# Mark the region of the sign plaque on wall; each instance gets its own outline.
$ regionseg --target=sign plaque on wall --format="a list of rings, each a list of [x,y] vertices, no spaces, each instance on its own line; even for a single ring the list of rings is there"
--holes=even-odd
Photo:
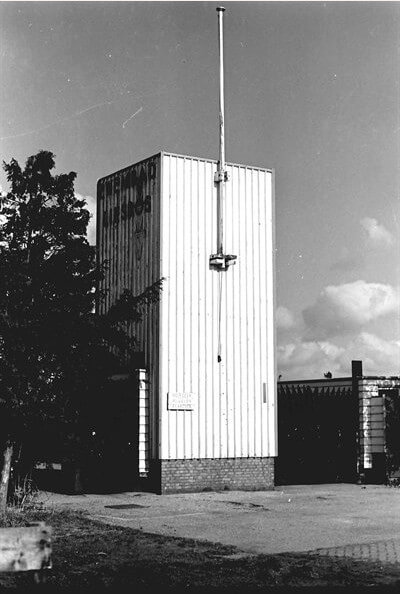
[[[167,406],[168,410],[193,410],[194,394],[187,392],[179,392],[175,393],[171,392],[168,392],[168,402]]]

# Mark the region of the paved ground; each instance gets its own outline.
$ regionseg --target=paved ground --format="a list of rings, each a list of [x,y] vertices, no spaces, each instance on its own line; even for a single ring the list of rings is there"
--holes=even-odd
[[[40,498],[50,506],[88,511],[91,518],[112,524],[141,529],[146,532],[205,540],[236,546],[244,554],[270,554],[288,552],[311,552],[324,555],[367,559],[384,563],[400,563],[400,489],[383,486],[337,484],[279,487],[273,492],[250,492],[228,491],[216,493],[202,493],[159,496],[148,493],[127,493],[107,495],[89,495],[73,496],[45,493]]]

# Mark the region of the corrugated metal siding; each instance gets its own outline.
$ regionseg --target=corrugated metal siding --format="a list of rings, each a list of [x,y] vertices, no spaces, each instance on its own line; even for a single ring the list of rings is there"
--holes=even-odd
[[[238,256],[237,264],[224,273],[209,270],[209,256],[216,251],[216,191],[214,182],[215,162],[163,153],[161,191],[161,275],[167,279],[161,303],[160,420],[160,457],[164,459],[276,456],[276,398],[273,313],[274,299],[272,172],[249,167],[228,165],[230,179],[226,186],[225,215],[225,251]],[[167,411],[167,392],[192,392],[195,396],[194,411]],[[221,364],[217,360],[219,341],[221,345]]]
[[[105,313],[126,288],[137,295],[160,278],[160,154],[152,157],[99,180],[97,191],[97,230],[99,262],[108,260],[109,266],[100,288],[106,291],[106,298],[98,306],[99,313]],[[157,434],[158,399],[158,360],[159,308],[156,304],[150,308],[149,315],[145,316],[143,322],[130,327],[130,334],[136,336],[139,350],[143,351],[145,356],[145,365],[150,374],[150,416],[152,423],[150,430],[150,440],[153,458],[157,456],[158,449]]]

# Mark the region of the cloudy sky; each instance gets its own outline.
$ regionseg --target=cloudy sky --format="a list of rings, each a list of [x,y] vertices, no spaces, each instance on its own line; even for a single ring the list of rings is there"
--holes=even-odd
[[[383,375],[400,374],[399,233],[400,178],[399,167],[400,146],[399,69],[400,2],[226,2],[225,20],[227,161],[276,168],[276,197],[278,368],[284,379],[321,377],[328,369],[335,377],[350,375],[351,359],[363,359],[365,373]],[[217,159],[218,69],[217,21],[214,2],[0,2],[1,40],[0,142],[2,158],[24,160],[42,148],[54,151],[59,172],[73,170],[78,173],[76,188],[94,212],[96,179],[162,150]],[[3,173],[0,184],[7,189]],[[93,242],[93,223],[89,235]]]

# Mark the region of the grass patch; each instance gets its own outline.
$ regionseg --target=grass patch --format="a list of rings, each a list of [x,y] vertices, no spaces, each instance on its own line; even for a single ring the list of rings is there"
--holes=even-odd
[[[351,589],[382,585],[398,588],[400,584],[400,567],[375,563],[322,557],[305,554],[263,555],[239,557],[237,548],[200,541],[145,533],[140,530],[108,525],[90,520],[82,513],[49,510],[27,511],[10,510],[0,518],[0,526],[21,526],[33,521],[44,521],[53,527],[53,569],[49,571],[45,589],[67,590],[76,592],[108,588],[144,590],[157,589],[222,589],[239,591],[271,587],[285,588],[314,587],[338,587]],[[0,586],[4,589],[29,588],[31,575],[22,574],[0,574]]]

